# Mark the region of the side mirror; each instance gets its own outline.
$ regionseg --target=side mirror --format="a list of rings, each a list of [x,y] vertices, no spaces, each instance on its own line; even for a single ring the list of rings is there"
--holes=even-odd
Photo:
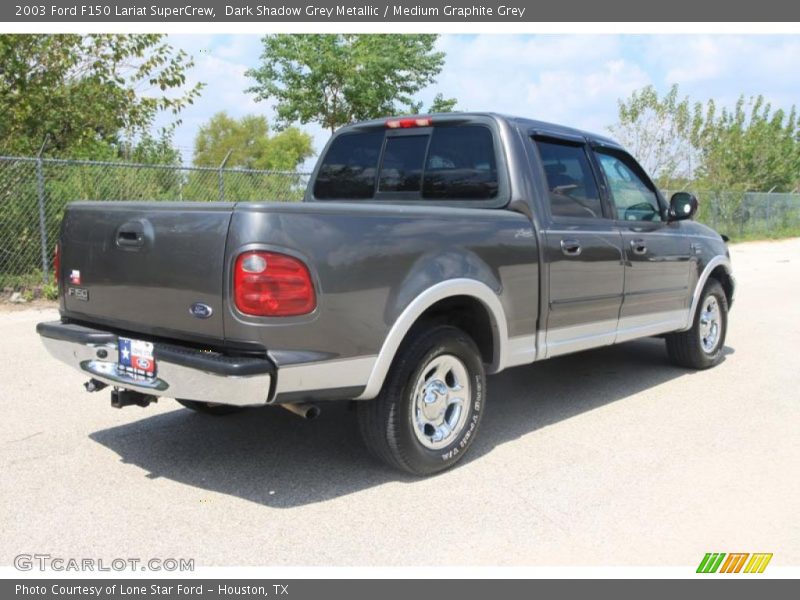
[[[694,216],[698,208],[698,200],[693,194],[686,192],[677,192],[670,198],[669,217],[669,221],[676,221],[690,219]]]

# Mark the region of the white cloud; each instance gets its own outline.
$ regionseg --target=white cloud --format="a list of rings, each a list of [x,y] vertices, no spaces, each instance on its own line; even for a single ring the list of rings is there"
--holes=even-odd
[[[786,107],[797,102],[800,92],[800,36],[759,36],[708,35],[704,36],[648,36],[644,52],[643,60],[650,64],[662,87],[675,83],[679,84],[683,93],[697,100],[715,99],[719,104],[731,105],[740,94],[747,96],[762,94],[778,105]]]
[[[445,35],[438,40],[438,48],[447,54],[445,67],[437,83],[420,95],[427,106],[438,91],[458,99],[458,109],[507,113],[565,124],[602,133],[616,120],[617,100],[650,83],[663,91],[673,82],[680,83],[682,91],[698,101],[713,97],[721,104],[731,105],[741,92],[747,95],[762,93],[776,105],[788,107],[800,98],[800,36],[673,35],[669,36],[573,35]],[[253,83],[244,73],[259,63],[261,50],[260,35],[222,36],[184,35],[169,37],[172,43],[195,56],[196,65],[189,78],[208,83],[201,98],[182,115],[184,121],[175,138],[188,160],[197,128],[220,109],[236,116],[252,113],[274,116],[269,102],[256,102],[244,90]],[[314,136],[316,151],[320,151],[330,134],[314,124],[303,127]]]
[[[623,57],[621,39],[616,36],[520,36],[484,35],[472,38],[460,37],[443,37],[439,47],[447,53],[447,64],[436,88],[458,98],[460,109],[496,111],[590,129],[602,133],[616,115],[616,99],[651,81],[641,68]]]
[[[622,59],[613,59],[593,66],[586,71],[578,73],[573,69],[551,70],[543,72],[536,81],[526,87],[526,96],[529,113],[535,117],[593,131],[599,133],[607,133],[605,128],[616,119],[617,98],[629,95],[632,91],[649,83],[648,77],[638,66],[630,64]]]
[[[260,36],[170,35],[170,42],[174,47],[182,49],[194,57],[195,65],[187,76],[187,86],[192,86],[199,82],[205,83],[205,87],[200,97],[180,114],[182,123],[175,132],[175,143],[181,151],[187,165],[191,160],[194,138],[199,128],[217,112],[224,111],[235,117],[251,114],[262,114],[272,118],[272,111],[267,103],[255,102],[253,95],[244,92],[253,82],[245,74],[247,70],[257,64],[260,52]],[[161,115],[162,124],[171,121],[171,115]]]

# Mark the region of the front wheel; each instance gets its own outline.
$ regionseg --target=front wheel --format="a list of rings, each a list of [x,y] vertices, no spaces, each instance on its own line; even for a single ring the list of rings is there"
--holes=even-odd
[[[669,357],[672,362],[679,366],[696,369],[706,369],[721,363],[723,356],[723,349],[727,331],[728,313],[727,297],[720,283],[712,279],[705,287],[691,327],[688,331],[666,335],[666,344]]]
[[[480,352],[472,339],[458,328],[447,325],[431,325],[428,329],[423,325],[411,334],[411,338],[401,347],[379,395],[373,400],[357,403],[357,411],[360,431],[366,445],[373,455],[393,467],[415,475],[429,475],[451,467],[462,458],[475,439],[484,409],[485,375]]]

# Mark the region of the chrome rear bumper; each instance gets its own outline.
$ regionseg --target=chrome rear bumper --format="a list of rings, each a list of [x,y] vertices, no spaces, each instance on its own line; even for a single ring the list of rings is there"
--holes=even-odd
[[[165,344],[154,343],[154,355],[157,365],[156,378],[144,379],[117,370],[117,334],[83,326],[56,321],[37,324],[37,330],[45,346],[52,356],[86,375],[110,385],[152,395],[239,406],[263,405],[267,403],[275,371],[272,363],[265,358],[247,357],[233,357]]]

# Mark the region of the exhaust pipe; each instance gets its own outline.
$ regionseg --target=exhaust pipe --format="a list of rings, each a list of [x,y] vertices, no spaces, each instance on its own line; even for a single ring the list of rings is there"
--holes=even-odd
[[[87,392],[96,392],[105,388],[109,385],[105,383],[93,378],[83,384]]]
[[[321,411],[318,406],[308,403],[289,403],[285,404],[280,404],[281,407],[298,416],[307,420],[312,420],[318,417]]]

